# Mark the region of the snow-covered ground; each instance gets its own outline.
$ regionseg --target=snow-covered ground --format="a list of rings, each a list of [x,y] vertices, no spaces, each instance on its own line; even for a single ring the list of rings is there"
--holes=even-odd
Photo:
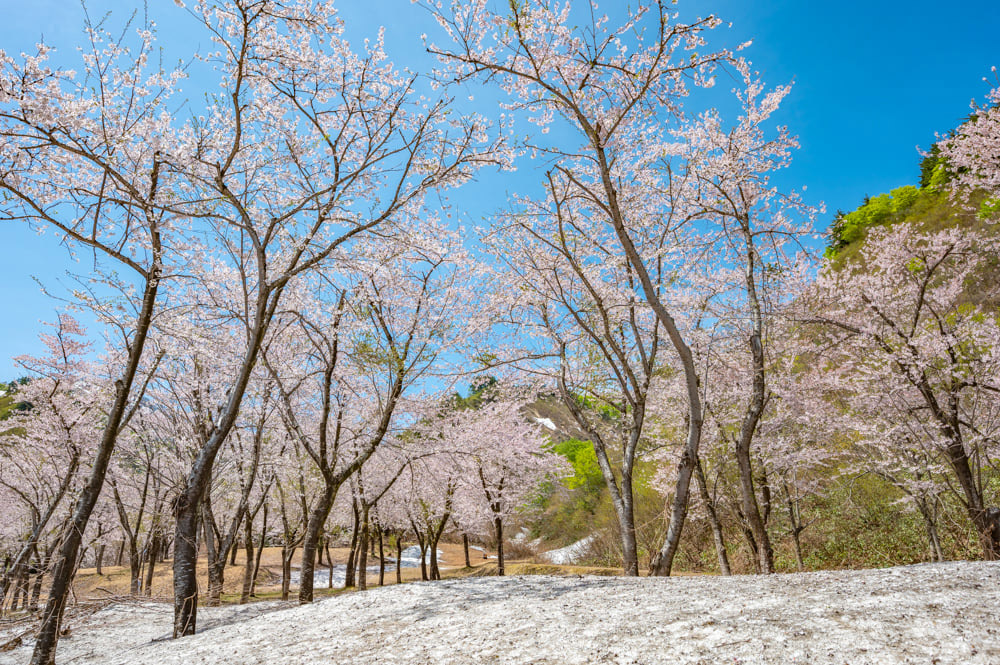
[[[748,664],[761,663],[863,664],[930,663],[963,665],[1000,663],[1000,563],[953,562],[864,571],[836,571],[768,576],[647,578],[547,577],[476,578],[400,585],[341,595],[306,606],[275,610],[276,604],[198,610],[203,633],[180,640],[149,642],[170,632],[170,606],[139,604],[110,607],[74,625],[71,635],[60,642],[60,664],[234,663],[299,665],[306,663],[541,663],[566,665],[580,663]],[[27,663],[30,644],[0,655],[0,663]]]
[[[565,547],[548,551],[542,554],[541,558],[551,563],[558,565],[569,565],[578,562],[588,551],[595,536],[588,536]]]

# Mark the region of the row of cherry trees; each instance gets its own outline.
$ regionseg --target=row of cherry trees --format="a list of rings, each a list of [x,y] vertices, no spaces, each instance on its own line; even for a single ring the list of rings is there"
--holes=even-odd
[[[776,495],[784,497],[801,566],[802,499],[818,490],[818,470],[835,466],[880,475],[910,498],[935,539],[937,497],[949,491],[960,499],[987,559],[1000,555],[995,478],[998,344],[995,282],[983,277],[996,250],[992,235],[895,229],[871,232],[862,264],[829,264],[814,278],[806,243],[816,211],[773,182],[797,145],[789,131],[770,126],[788,87],[768,89],[738,51],[713,47],[714,16],[684,22],[668,2],[645,1],[621,21],[551,1],[430,3],[445,45],[427,45],[440,64],[427,81],[390,63],[381,36],[353,49],[330,1],[192,3],[189,13],[215,46],[173,71],[155,62],[155,30],[142,24],[119,40],[89,23],[81,71],[59,67],[46,46],[23,56],[0,55],[0,181],[3,215],[54,233],[85,266],[70,296],[105,336],[90,350],[76,321],[63,315],[45,340],[50,356],[22,361],[34,378],[19,397],[32,404],[5,432],[3,482],[9,558],[2,592],[20,599],[40,596],[39,570],[49,570],[49,593],[32,662],[51,663],[73,577],[87,554],[99,565],[110,543],[129,561],[133,592],[149,591],[155,565],[170,552],[176,637],[195,632],[199,597],[196,570],[200,550],[208,557],[208,601],[219,601],[227,565],[241,546],[246,554],[244,597],[250,596],[263,543],[280,542],[287,595],[292,557],[301,548],[299,600],[308,603],[335,522],[352,527],[352,566],[364,587],[370,543],[409,531],[432,556],[429,577],[439,575],[435,547],[448,526],[478,534],[486,524],[502,558],[504,519],[527,500],[539,481],[562,469],[523,407],[541,392],[555,397],[591,442],[616,513],[624,573],[670,574],[691,504],[708,517],[722,570],[729,570],[722,522],[732,515],[763,573],[775,570],[769,518]],[[519,196],[471,242],[444,218],[441,192],[464,184],[484,167],[509,169],[544,156],[536,193]],[[996,108],[984,110],[942,146],[959,197],[981,189],[996,197]],[[635,523],[635,464],[659,458],[666,505],[662,543],[641,563]],[[502,387],[470,409],[448,404],[451,380],[485,369],[505,376]],[[495,87],[506,111],[497,124],[457,108],[450,91],[475,83]],[[212,80],[201,109],[187,107],[201,77]],[[732,465],[732,499],[720,502],[719,480]],[[721,76],[736,83],[732,97],[707,92]]]

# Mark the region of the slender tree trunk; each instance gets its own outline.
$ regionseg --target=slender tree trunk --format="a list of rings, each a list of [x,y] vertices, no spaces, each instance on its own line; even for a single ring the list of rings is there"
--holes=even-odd
[[[149,552],[147,563],[145,584],[143,589],[145,596],[151,596],[155,566],[160,555],[160,549],[162,538],[158,531],[154,531],[150,539]]]
[[[240,598],[239,603],[244,604],[248,603],[251,596],[254,571],[253,560],[254,562],[254,548],[252,534],[253,517],[249,511],[245,514],[244,522],[243,541],[245,560],[244,571]]]
[[[401,573],[401,559],[403,547],[402,536],[402,532],[397,532],[395,537],[396,543],[396,567],[395,565],[396,583],[398,584],[402,584]]]
[[[358,543],[360,532],[360,517],[356,501],[352,502],[353,514],[353,526],[349,552],[346,567],[344,588],[351,588],[355,586],[355,575]]]
[[[218,550],[209,519],[203,518],[204,539],[206,546],[206,552],[208,581],[207,606],[219,606],[221,602],[221,594],[224,582],[224,568],[226,561],[226,553]]]
[[[324,544],[326,554],[328,571],[328,580],[327,589],[333,589],[333,574],[334,566],[331,555],[329,547],[329,540],[328,538]]]
[[[503,525],[501,517],[495,513],[493,523],[497,549],[498,573],[497,571],[498,576],[505,576],[504,548]]]
[[[469,549],[469,542],[467,534],[463,533],[462,540],[463,538],[463,545],[465,564],[465,568],[471,568],[470,554]]]
[[[737,509],[737,513],[740,523],[740,528],[751,554],[752,563],[755,574],[761,574],[759,550],[754,534],[747,520],[741,509]]]
[[[369,526],[369,508],[366,504],[362,509],[362,520],[361,535],[358,549],[359,553],[358,560],[358,588],[361,590],[367,590],[367,559],[370,535]]]
[[[421,580],[426,582],[429,578],[426,562],[426,556],[427,548],[425,535],[414,524],[413,529],[419,550],[420,560]]]
[[[297,549],[296,545],[283,547],[282,552],[282,577],[281,600],[287,601],[290,593],[291,571],[292,560]]]
[[[623,551],[624,572],[626,576],[638,576],[638,553],[634,515],[633,490],[633,484],[631,472],[631,467],[623,472],[622,485],[622,513],[620,517],[620,529]]]
[[[251,583],[250,596],[255,598],[255,589],[259,573],[261,558],[265,544],[267,528],[267,520],[269,507],[266,501],[263,506],[262,527],[259,542],[254,561],[252,578]]]
[[[142,558],[138,549],[136,537],[130,537],[129,542],[129,563],[130,575],[129,594],[133,596],[138,596],[141,592],[141,588]]]
[[[800,572],[804,570],[804,562],[802,554],[801,538],[801,534],[805,527],[801,523],[801,516],[797,501],[793,499],[786,483],[783,481],[788,513],[796,559],[797,570]]]
[[[751,459],[751,446],[766,403],[765,360],[763,345],[763,317],[756,286],[756,251],[749,230],[749,220],[744,217],[739,220],[743,228],[746,251],[745,284],[751,318],[752,328],[749,343],[753,375],[750,395],[741,425],[740,433],[736,442],[735,451],[740,479],[742,509],[758,547],[759,568],[763,574],[774,573],[773,552],[766,526],[766,517],[762,518],[755,492]],[[766,505],[769,512],[770,501],[767,496]]]
[[[943,553],[940,544],[936,522],[932,513],[933,509],[927,505],[927,501],[923,499],[917,499],[915,502],[924,521],[927,534],[931,557],[933,561],[940,562],[944,561]]]
[[[431,535],[431,578],[435,580],[440,580],[441,576],[437,552],[439,543],[450,517],[451,496],[446,503],[449,510],[441,518],[436,528]]]
[[[125,545],[125,541],[124,539],[119,542],[119,545],[115,559],[115,566],[120,568],[123,564]]]
[[[384,586],[385,570],[384,542],[383,539],[384,532],[379,524],[376,529],[377,530],[378,542],[379,572],[379,587]]]
[[[706,508],[717,554],[720,573],[727,576],[731,575],[731,570],[725,543],[724,534],[717,513],[714,502],[708,491],[707,484],[700,458],[696,462],[696,478],[700,496]]]
[[[48,568],[50,561],[50,555],[46,554],[39,563],[38,568],[38,572],[35,578],[31,593],[31,597],[29,603],[29,612],[37,612],[38,608],[43,579],[45,572]]]
[[[91,473],[80,494],[70,523],[64,532],[53,572],[48,599],[33,651],[31,665],[54,665],[56,644],[59,636],[65,603],[72,586],[72,577],[77,567],[79,550],[91,515],[99,499],[107,473],[108,466],[117,441],[117,435],[128,406],[128,401],[143,352],[147,335],[151,322],[162,269],[161,263],[159,233],[155,229],[152,233],[154,260],[147,273],[142,304],[136,323],[135,333],[128,348],[128,359],[125,371],[115,385],[115,397],[113,405],[107,413],[101,438],[94,461],[91,466]],[[155,164],[153,168],[154,180],[157,168]]]
[[[96,576],[102,576],[103,572],[102,568],[105,549],[105,544],[101,543],[98,547],[96,553],[95,558]]]

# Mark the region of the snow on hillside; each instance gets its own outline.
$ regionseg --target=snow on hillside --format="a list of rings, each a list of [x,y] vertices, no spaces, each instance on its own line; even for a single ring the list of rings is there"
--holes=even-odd
[[[60,644],[60,665],[226,663],[297,665],[322,662],[420,665],[434,663],[623,663],[852,664],[930,663],[964,665],[1000,663],[1000,563],[953,562],[863,571],[833,571],[769,576],[644,578],[546,577],[475,578],[400,585],[335,596],[312,605],[268,612],[249,606],[199,610],[199,621],[216,625],[193,637],[149,643],[151,637],[169,634],[170,606],[145,604],[109,607],[78,626]],[[0,655],[0,663],[27,663],[30,645]]]
[[[541,558],[551,563],[558,565],[569,565],[577,562],[587,553],[595,536],[588,536],[565,547],[548,551],[542,554]]]

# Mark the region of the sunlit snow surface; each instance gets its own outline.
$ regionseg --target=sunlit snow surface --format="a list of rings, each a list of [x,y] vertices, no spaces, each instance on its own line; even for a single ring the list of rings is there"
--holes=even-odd
[[[195,663],[298,664],[311,663],[533,663],[537,664],[616,663],[739,663],[890,664],[897,663],[1000,664],[1000,563],[955,562],[866,571],[837,571],[769,576],[645,578],[545,577],[476,578],[400,585],[335,596],[308,606],[279,609],[279,604],[199,609],[200,634],[174,641],[149,642],[170,633],[170,606],[145,604],[110,607],[73,627],[72,635],[60,642],[59,664],[104,663],[182,664]],[[0,663],[27,663],[30,646],[0,654]]]
[[[569,565],[578,562],[589,550],[591,545],[594,540],[594,536],[588,536],[582,539],[562,548],[545,552],[540,556],[545,560],[551,563],[559,565]]]

